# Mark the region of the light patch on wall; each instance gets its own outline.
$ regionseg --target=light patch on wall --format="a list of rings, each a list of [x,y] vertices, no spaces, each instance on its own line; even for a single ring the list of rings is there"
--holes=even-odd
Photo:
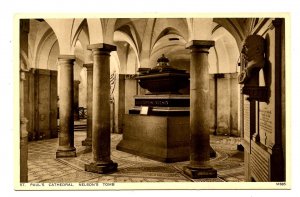
[[[219,73],[236,73],[238,69],[237,66],[238,61],[239,57],[239,51],[236,40],[234,38],[225,28],[221,27],[220,27],[214,31],[212,37],[212,38],[215,42],[215,47],[210,49],[210,53],[208,57],[210,66],[209,71],[210,74]]]

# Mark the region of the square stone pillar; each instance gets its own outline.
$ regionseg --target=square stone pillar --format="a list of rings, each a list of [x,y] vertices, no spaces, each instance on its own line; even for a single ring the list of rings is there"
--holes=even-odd
[[[93,63],[88,63],[90,64],[84,64],[83,66],[87,68],[87,134],[86,138],[82,143],[83,146],[92,146],[92,114],[93,96]]]
[[[209,48],[214,46],[214,41],[208,40],[194,40],[190,42],[186,46],[191,52],[190,77],[190,127],[191,131],[190,136],[190,164],[184,167],[184,173],[193,178],[212,178],[217,177],[217,171],[209,165],[210,156],[210,152],[209,121],[209,116],[206,114],[209,110],[209,87],[208,58]]]
[[[24,115],[24,87],[25,75],[24,71],[21,71],[20,74],[20,182],[28,182],[28,167],[27,163],[28,157],[28,133],[26,127],[28,121],[27,120]]]
[[[74,120],[79,120],[79,87],[80,81],[78,80],[74,80],[74,99],[73,104],[74,116]]]
[[[108,173],[116,171],[118,165],[111,160],[110,156],[111,152],[110,148],[111,144],[110,121],[110,51],[116,51],[116,46],[111,45],[102,43],[98,44],[89,45],[88,49],[92,50],[93,56],[93,104],[92,111],[93,109],[92,130],[92,146],[93,162],[85,165],[85,170],[90,172],[99,173]]]
[[[50,137],[52,138],[56,138],[58,137],[57,120],[57,71],[50,71],[50,120],[49,124],[50,132]]]
[[[60,106],[59,113],[60,121],[59,128],[60,126],[59,133],[59,146],[56,153],[56,158],[63,157],[76,157],[76,150],[74,146],[74,112],[73,108],[74,96],[74,88],[73,84],[74,78],[74,66],[75,56],[71,55],[60,55],[58,58],[60,69]]]
[[[125,108],[125,95],[126,97],[125,90],[125,75],[123,74],[119,74],[119,87],[118,85],[119,91],[119,96],[118,100],[119,104],[118,111],[118,133],[123,133],[124,128],[124,124]]]

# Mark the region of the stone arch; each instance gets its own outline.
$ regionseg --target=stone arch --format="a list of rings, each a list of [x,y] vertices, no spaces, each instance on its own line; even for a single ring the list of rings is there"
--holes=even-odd
[[[142,45],[142,50],[140,56],[140,60],[142,64],[148,67],[152,67],[155,63],[159,53],[160,53],[161,49],[168,47],[179,45],[184,49],[188,36],[188,28],[187,30],[188,24],[184,18],[157,18],[153,19],[148,19],[147,24],[144,35]]]
[[[186,20],[185,20],[182,18],[167,18],[161,19],[163,18],[157,18],[155,21],[153,28],[153,36],[151,40],[151,46],[153,49],[154,44],[159,40],[166,35],[171,34],[177,35],[182,37],[185,40],[187,40],[188,34],[188,32]]]
[[[59,55],[59,50],[58,41],[56,41],[52,46],[49,52],[49,54],[47,62],[47,68],[50,70],[55,70],[59,69],[57,67],[57,59]]]
[[[78,40],[81,33],[84,33],[87,38],[87,40],[89,40],[88,35],[89,37],[88,29],[83,27],[87,27],[87,19],[74,19],[71,33],[71,46],[75,46],[77,40]]]
[[[169,34],[162,37],[158,40],[156,42],[153,46],[152,50],[150,55],[157,53],[158,50],[162,47],[170,46],[174,46],[179,45],[185,47],[186,43],[186,42],[183,37],[177,34]]]
[[[80,80],[80,73],[83,67],[84,61],[85,60],[84,53],[84,48],[82,46],[81,42],[78,40],[77,39],[74,49],[75,60],[74,69],[74,80]]]
[[[58,41],[59,45],[60,55],[73,55],[72,47],[71,44],[72,32],[74,24],[74,18],[62,19],[57,19],[47,18],[49,19],[45,19],[45,20],[53,30],[54,31]]]
[[[218,25],[213,29],[212,34],[212,38],[215,42],[215,46],[209,51],[213,54],[209,57],[210,63],[210,73],[232,73],[237,72],[237,65],[239,57],[239,50],[236,39],[233,36],[230,32],[220,25]],[[213,58],[216,58],[217,61],[213,61]]]
[[[101,19],[103,20],[103,24],[105,28],[103,29],[105,30],[104,35],[104,39],[103,37],[104,42],[109,44],[113,44],[113,40],[114,36],[115,26],[117,19],[115,18],[111,18],[107,19]]]
[[[115,28],[115,31],[120,31],[127,35],[132,40],[134,44],[138,54],[139,54],[142,47],[142,44],[140,36],[137,31],[136,27],[132,24],[126,24],[118,28]],[[116,24],[117,26],[117,23]]]
[[[48,63],[51,52],[55,45],[58,44],[59,47],[59,44],[57,38],[54,32],[50,27],[41,37],[40,40],[37,41],[36,49],[34,50],[35,56],[33,64],[35,68],[41,68],[48,69],[49,67]]]
[[[172,22],[161,29],[161,32],[152,40],[156,40],[153,43],[150,54],[149,63],[151,66],[155,66],[156,64],[157,59],[163,54],[164,54],[169,58],[170,62],[171,65],[181,69],[189,70],[189,54],[187,50],[185,48],[186,42],[187,44],[188,27],[185,19],[176,19],[181,21],[176,24],[172,24]],[[179,23],[182,23],[182,20],[185,24],[186,29],[183,27],[180,29],[177,27]]]
[[[193,32],[192,26],[192,22],[191,18],[186,18],[186,22],[188,30],[188,41],[191,40],[192,36],[192,30]]]
[[[241,46],[243,41],[245,37],[242,27],[236,22],[237,21],[233,19],[215,18],[214,17],[213,21],[218,24],[225,28],[235,39],[237,43],[239,50],[241,50]]]
[[[124,41],[129,44],[129,45],[132,49],[134,52],[135,53],[138,65],[138,69],[140,67],[139,54],[138,49],[133,39],[127,34],[121,31],[115,31],[114,34],[114,42],[123,41]],[[126,60],[126,64],[127,66],[127,62]],[[119,69],[122,70],[124,69]],[[126,55],[128,55],[127,53]]]
[[[88,31],[89,35],[90,43],[91,44],[103,43],[104,42],[104,38],[103,33],[102,23],[101,19],[97,19],[93,18],[93,19],[88,18],[87,21]]]
[[[157,59],[163,54],[169,59],[170,63],[170,65],[178,69],[189,70],[190,66],[190,54],[188,50],[186,49],[185,48],[185,44],[181,45],[175,44],[169,44],[171,45],[167,45],[163,46],[157,50],[153,53],[151,55],[149,63],[152,67],[155,66],[156,66]]]
[[[155,43],[160,39],[165,36],[169,34],[172,34],[177,35],[183,38],[183,36],[178,30],[173,27],[166,27],[166,28],[162,30],[160,34],[159,34],[154,42]]]
[[[212,25],[212,18],[189,18],[185,21],[187,21],[187,28],[189,37],[188,37],[187,41],[196,40],[211,40],[211,35]]]
[[[182,45],[186,44],[185,38],[183,36],[179,31],[174,28],[170,27],[166,27],[159,35],[156,39],[152,46],[151,54],[155,53],[156,48],[160,46],[158,45],[164,44],[168,44],[168,40],[171,41],[173,40],[171,39],[178,39],[178,44],[182,44]],[[174,42],[171,43],[174,44]]]

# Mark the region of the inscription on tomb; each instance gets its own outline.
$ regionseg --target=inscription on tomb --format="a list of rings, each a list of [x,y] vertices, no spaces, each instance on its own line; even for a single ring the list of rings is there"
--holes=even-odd
[[[190,102],[189,99],[155,99],[135,99],[135,106],[152,106],[169,107],[189,107]]]
[[[244,102],[244,119],[243,117],[244,121],[243,119],[244,125],[244,139],[248,142],[250,142],[250,103],[249,101],[245,99]]]

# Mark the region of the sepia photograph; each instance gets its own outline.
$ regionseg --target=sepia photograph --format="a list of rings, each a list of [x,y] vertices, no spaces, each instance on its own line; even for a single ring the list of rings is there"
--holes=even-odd
[[[206,189],[210,188],[245,189],[290,189],[289,161],[287,160],[290,149],[288,145],[290,131],[286,129],[286,70],[288,57],[286,53],[289,14],[280,14],[263,17],[259,15],[208,16],[180,14],[155,16],[147,15],[134,16],[120,15],[93,17],[88,16],[71,17],[50,15],[46,17],[19,15],[15,18],[16,36],[17,41],[14,57],[19,57],[15,64],[20,72],[15,75],[19,77],[19,120],[20,124],[15,146],[19,148],[15,164],[16,190],[54,190],[125,189],[129,187],[133,189]]]

